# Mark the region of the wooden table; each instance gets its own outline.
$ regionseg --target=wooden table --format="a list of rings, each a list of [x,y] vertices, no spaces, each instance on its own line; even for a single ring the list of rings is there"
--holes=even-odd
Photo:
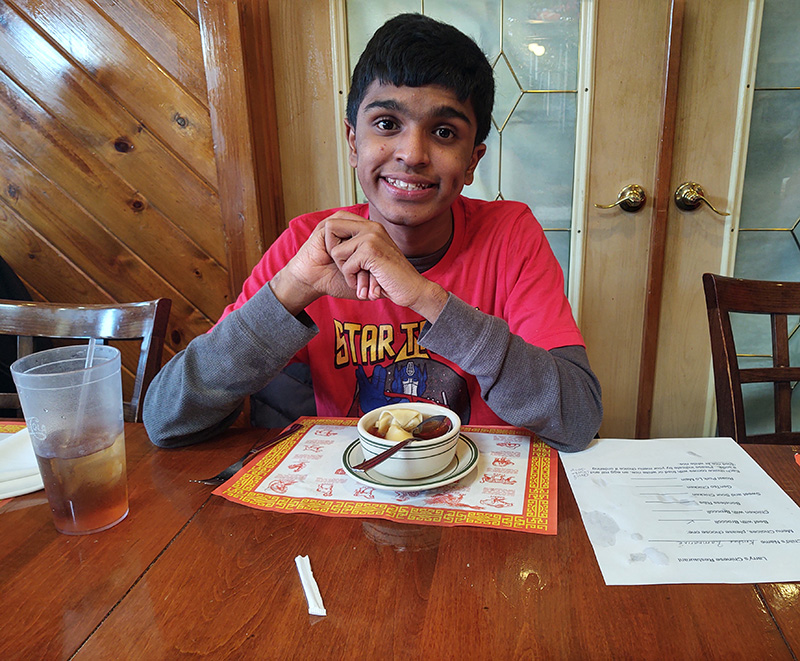
[[[796,659],[800,652],[800,584],[605,586],[563,469],[559,467],[558,535],[552,536],[461,527],[447,528],[259,511],[211,495],[211,488],[187,480],[216,473],[268,432],[264,430],[235,430],[206,445],[168,451],[151,446],[141,425],[126,425],[131,513],[124,522],[98,535],[67,536],[56,533],[42,492],[12,499],[0,508],[0,659],[161,659],[188,656],[267,659],[399,658],[688,659]],[[789,446],[745,446],[749,453],[800,504],[800,469]],[[294,562],[296,555],[309,555],[329,614],[323,618],[309,616]]]

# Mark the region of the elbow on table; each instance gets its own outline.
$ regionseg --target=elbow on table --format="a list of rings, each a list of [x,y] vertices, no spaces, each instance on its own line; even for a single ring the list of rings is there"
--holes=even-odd
[[[572,453],[582,451],[589,447],[593,440],[597,438],[603,415],[602,403],[598,396],[595,400],[595,407],[582,406],[571,420],[563,420],[558,434],[548,438],[547,432],[543,430],[536,434],[546,443],[560,452]]]
[[[594,439],[598,438],[599,429],[602,422],[603,413],[601,401],[597,400],[597,405],[595,410],[586,414],[587,420],[584,420],[580,428],[573,433],[566,443],[561,447],[555,447],[560,451],[572,453],[582,451],[588,448]]]
[[[586,435],[576,439],[570,439],[569,442],[563,443],[548,443],[560,452],[571,453],[579,452],[585,450],[597,436],[595,435]]]
[[[148,437],[152,444],[160,448],[171,448],[184,446],[192,443],[186,439],[184,434],[170,433],[170,425],[166,424],[163,419],[159,419],[154,416],[148,416],[147,413],[143,413],[143,422]]]
[[[146,432],[151,442],[158,447],[167,449],[183,447],[200,443],[210,440],[229,428],[238,417],[243,409],[244,402],[233,411],[218,422],[204,428],[193,428],[183,420],[179,418],[170,419],[156,413],[148,415],[146,407],[143,413],[143,420]]]

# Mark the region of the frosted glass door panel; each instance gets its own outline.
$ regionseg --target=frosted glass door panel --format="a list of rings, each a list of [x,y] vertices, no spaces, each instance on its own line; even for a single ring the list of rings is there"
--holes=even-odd
[[[740,230],[761,229],[793,229],[800,217],[800,90],[755,90],[754,97],[740,224]]]
[[[364,48],[375,31],[390,18],[401,13],[420,12],[420,0],[370,0],[370,2],[347,2],[347,27],[349,63],[351,72]]]
[[[764,0],[755,85],[734,274],[743,278],[778,281],[800,281],[800,129],[800,41],[797,36],[800,23],[800,4],[795,0]],[[740,365],[750,367],[770,365],[772,353],[768,321],[754,319],[759,315],[741,315],[734,328]],[[774,431],[774,401],[772,385],[752,384],[743,389],[747,434]],[[800,333],[795,332],[790,341],[792,364],[796,366],[800,350]],[[800,402],[794,404],[799,395],[796,386],[793,391],[793,429],[800,429]]]
[[[574,169],[575,118],[575,95],[549,95],[526,95],[521,101],[504,131],[501,169],[504,182],[504,197],[525,202],[531,207],[541,224],[546,228],[569,229],[572,215],[572,180]],[[529,139],[532,131],[536,139]]]
[[[795,0],[765,0],[760,41],[756,79],[756,88],[781,87],[800,87],[800,69],[797,65],[800,60],[800,40],[797,35],[800,28],[800,4]]]
[[[499,55],[501,48],[501,42],[499,26],[501,19],[501,3],[496,1],[479,1],[471,0],[454,2],[450,0],[425,0],[424,5],[424,14],[454,26],[474,39],[491,62]]]
[[[522,0],[505,0],[504,7],[506,15],[504,42],[504,50],[524,90],[576,90],[578,74],[579,20],[579,2],[554,3],[547,0],[530,1]]]

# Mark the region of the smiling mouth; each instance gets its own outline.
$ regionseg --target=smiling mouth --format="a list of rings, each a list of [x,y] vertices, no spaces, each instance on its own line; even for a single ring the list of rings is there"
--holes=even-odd
[[[389,184],[398,189],[410,191],[423,190],[435,187],[435,184],[429,183],[412,183],[389,177],[383,177]]]

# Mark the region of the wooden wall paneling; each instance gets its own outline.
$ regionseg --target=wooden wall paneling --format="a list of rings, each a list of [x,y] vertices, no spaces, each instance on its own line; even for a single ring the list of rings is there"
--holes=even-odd
[[[3,257],[15,272],[19,274],[30,290],[36,291],[38,300],[50,301],[106,303],[114,302],[111,297],[84,273],[70,263],[64,260],[63,254],[43,236],[32,228],[8,203],[8,198],[0,198],[0,229],[3,239]]]
[[[336,125],[332,56],[330,3],[316,2],[295,2],[291,0],[270,0],[269,6],[272,31],[276,97],[285,212],[288,219],[307,212],[340,205],[337,144],[337,132],[344,132],[344,126]]]
[[[55,184],[44,177],[4,141],[0,139],[0,196],[20,214],[32,228],[48,238],[70,262],[76,265],[93,280],[99,283],[112,300],[136,300],[140,291],[159,287],[162,282],[152,282],[157,276],[93,217],[61,191]],[[8,192],[15,192],[12,198]]]
[[[207,183],[216,188],[216,173],[208,112],[207,108],[176,81],[143,49],[86,0],[65,0],[58,2],[43,0],[10,0],[30,20],[35,20],[38,29],[73,61],[79,65],[105,90],[196,172]]]
[[[262,224],[256,182],[256,169],[247,96],[247,87],[239,10],[239,3],[222,0],[199,0],[198,6],[212,128],[219,183],[220,209],[232,292],[238,292],[243,282],[262,255],[265,247],[261,229]],[[270,205],[264,205],[264,211],[269,210]]]
[[[135,250],[138,255],[184,296],[209,320],[214,320],[229,300],[227,270],[201,250],[158,210],[150,206],[138,192],[112,172],[97,156],[78,141],[0,71],[0,134],[43,173],[51,173],[60,188],[106,226],[118,239]],[[172,320],[180,318],[180,305],[173,295]]]
[[[174,337],[192,337],[207,330],[211,326],[180,293],[169,285],[132,251],[53,183],[43,176],[4,141],[0,139],[0,197],[27,221],[28,225],[55,245],[66,260],[75,265],[90,278],[114,301],[141,301],[143,292],[163,291],[172,301],[176,312],[171,328],[180,334],[168,333],[166,344],[177,350],[183,347],[174,343]],[[95,302],[88,299],[75,299],[71,296],[58,302]]]
[[[209,328],[265,249],[264,232],[271,242],[285,225],[277,134],[278,124],[273,78],[269,4],[256,1],[194,0],[8,0],[0,3],[0,164],[2,222],[0,228],[2,250],[34,295],[45,300],[72,302],[170,297],[173,304],[167,354]]]
[[[248,103],[258,197],[260,210],[262,239],[265,247],[271,244],[285,228],[285,220],[278,131],[278,125],[272,52],[272,36],[270,27],[269,4],[256,0],[240,0],[240,15],[244,68],[248,94]]]
[[[53,245],[64,262],[77,269],[94,283],[97,291],[75,299],[71,291],[57,301],[74,303],[91,302],[102,292],[101,302],[130,301],[141,300],[141,292],[158,290],[164,283],[138,257],[117,240],[57,187],[43,177],[4,142],[0,141],[0,198],[25,220],[25,224],[40,236],[46,237],[49,244]],[[122,343],[121,350],[123,363],[130,372],[135,373],[140,353],[128,343]],[[178,292],[169,291],[182,313],[181,317],[197,315]],[[167,356],[174,354],[174,347],[170,347],[172,338],[167,336]],[[207,330],[209,324],[203,323],[202,328],[193,331]],[[186,329],[177,323],[177,328],[187,334]],[[16,193],[13,198],[8,197],[9,189]]]
[[[199,27],[196,16],[192,17],[183,7],[170,0],[132,0],[122,3],[115,0],[92,0],[106,15],[150,56],[207,108],[208,103]]]
[[[191,171],[140,122],[103,91],[88,74],[68,60],[37,32],[7,6],[0,6],[0,68],[77,137],[86,143],[114,170],[183,230],[206,252],[221,264],[226,263],[223,234],[217,222],[197,222],[220,218],[219,200],[214,190]]]
[[[31,229],[25,220],[7,205],[7,199],[0,199],[0,235],[16,249],[3,255],[8,264],[17,272],[24,272],[35,282],[40,283],[41,289],[34,287],[30,282],[22,280],[35,300],[44,300],[68,302],[81,302],[114,303],[113,299],[78,268],[67,260],[57,248],[35,230]],[[123,391],[127,395],[132,392],[135,372],[138,362],[138,349],[128,346],[117,346],[121,350]],[[165,360],[172,356],[173,352],[165,347]],[[58,277],[53,278],[53,273],[57,273]]]
[[[182,8],[187,14],[194,18],[195,21],[199,21],[199,14],[196,0],[175,0],[175,4]]]

